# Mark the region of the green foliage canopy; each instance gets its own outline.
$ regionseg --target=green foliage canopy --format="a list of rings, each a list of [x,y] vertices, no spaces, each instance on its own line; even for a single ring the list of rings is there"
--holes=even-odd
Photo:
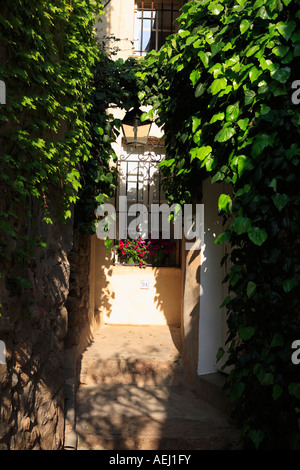
[[[219,200],[219,210],[229,226],[216,242],[229,244],[232,267],[228,275],[229,295],[224,301],[228,312],[229,337],[227,342],[229,358],[226,364],[234,366],[227,380],[236,418],[243,428],[246,442],[256,447],[286,447],[299,448],[299,372],[291,360],[291,344],[299,335],[300,248],[299,229],[300,212],[299,205],[300,107],[292,103],[293,84],[299,78],[300,34],[300,0],[237,0],[201,1],[195,0],[185,3],[179,22],[179,33],[170,37],[158,53],[150,52],[137,74],[144,85],[144,91],[140,96],[143,102],[152,104],[166,135],[168,158],[160,165],[169,199],[180,203],[201,198],[201,181],[210,175],[214,184],[222,180],[231,186],[233,194],[222,194]]]
[[[45,2],[41,0],[31,3],[16,0],[16,2],[5,1],[0,15],[1,31],[1,42],[4,52],[4,57],[0,65],[0,76],[5,81],[7,89],[7,106],[1,106],[1,138],[5,152],[1,157],[1,182],[7,200],[25,202],[30,195],[43,201],[47,198],[48,185],[51,184],[64,191],[64,217],[70,217],[69,206],[75,201],[79,184],[78,161],[90,159],[90,135],[86,120],[92,90],[90,86],[98,51],[94,34],[95,14],[100,14],[102,8],[94,0]],[[46,220],[48,205],[44,204]]]
[[[57,223],[63,223],[72,216],[74,204],[78,204],[75,214],[77,226],[84,227],[88,233],[92,232],[95,216],[93,208],[103,193],[110,193],[114,186],[114,176],[109,169],[109,162],[112,151],[110,144],[113,138],[112,123],[106,111],[109,103],[114,101],[120,85],[111,84],[116,74],[112,62],[96,39],[95,24],[103,13],[103,5],[95,0],[67,0],[26,2],[19,0],[12,2],[4,0],[1,5],[0,20],[0,37],[1,45],[0,76],[6,85],[6,104],[0,107],[1,170],[0,175],[1,198],[0,203],[0,249],[1,273],[7,272],[8,266],[27,266],[31,261],[35,247],[39,245],[46,246],[40,232],[45,233],[46,224],[53,224],[53,215]],[[19,277],[20,290],[26,293],[32,286],[26,278]],[[117,84],[121,83],[122,71],[118,76]],[[22,225],[18,219],[21,212],[23,218]],[[42,221],[37,207],[41,208]],[[108,77],[113,69],[114,75]]]

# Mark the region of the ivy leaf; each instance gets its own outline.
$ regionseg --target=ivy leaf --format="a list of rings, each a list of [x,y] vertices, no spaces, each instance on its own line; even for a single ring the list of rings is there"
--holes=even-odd
[[[285,84],[289,78],[291,73],[291,71],[290,67],[286,67],[273,71],[275,72],[271,72],[271,74],[272,78],[279,82],[283,84]]]
[[[216,358],[217,362],[223,357],[224,353],[225,353],[223,348],[219,348],[218,352],[217,353]]]
[[[240,28],[241,34],[243,34],[248,30],[250,26],[250,22],[248,20],[244,19],[243,19],[240,24]]]
[[[230,227],[231,228],[238,234],[236,235],[240,235],[248,231],[252,224],[252,223],[251,219],[243,217],[244,216],[237,216]]]
[[[113,242],[113,240],[106,237],[104,240],[104,244],[108,252],[110,251],[111,246]]]
[[[272,188],[274,191],[275,193],[277,190],[277,181],[274,177],[271,182],[270,182],[268,186]]]
[[[288,52],[290,48],[287,46],[275,46],[272,50],[273,53],[277,56],[283,58]]]
[[[231,297],[229,296],[228,295],[220,306],[220,308],[222,308],[228,304],[231,300]]]
[[[265,6],[262,6],[259,11],[257,15],[258,16],[264,20],[266,19],[270,20],[272,18],[269,15]]]
[[[249,118],[243,118],[245,119],[240,119],[237,123],[241,130],[245,131],[247,127],[249,122]]]
[[[192,119],[192,129],[193,135],[199,127],[201,123],[201,119],[196,116],[193,116]]]
[[[254,66],[255,67],[252,67],[249,73],[249,77],[251,82],[252,83],[257,80],[262,73],[262,71],[258,69]]]
[[[206,88],[204,84],[202,83],[200,83],[197,87],[195,93],[195,97],[197,98],[204,94]]]
[[[251,155],[255,158],[261,155],[261,154],[266,147],[271,146],[273,145],[276,135],[274,134],[270,134],[262,133],[257,136],[252,146],[251,153]]]
[[[251,429],[248,433],[249,438],[251,439],[254,444],[255,448],[258,449],[263,440],[265,436],[265,432],[259,429]]]
[[[282,387],[278,384],[276,384],[273,386],[272,397],[275,402],[281,395],[282,395],[283,391]]]
[[[166,159],[162,160],[159,164],[159,167],[164,167],[162,166],[170,167],[175,163],[175,159],[173,158],[171,159]]]
[[[67,219],[72,217],[72,214],[70,210],[66,210],[65,212],[64,210],[64,218]]]
[[[191,161],[195,160],[193,159],[195,158],[200,159],[198,160],[203,161],[207,155],[208,156],[211,153],[212,149],[212,147],[208,146],[202,146],[204,147],[192,149],[190,152],[191,156]]]
[[[222,90],[226,88],[227,84],[227,82],[226,78],[222,77],[223,78],[218,78],[214,80],[211,86],[211,93],[214,95],[218,93]]]
[[[231,105],[227,107],[226,112],[226,121],[230,121],[231,122],[236,121],[239,115],[239,111],[240,112],[238,104],[234,104],[236,105]]]
[[[275,333],[274,335],[270,346],[271,348],[280,347],[284,345],[284,340],[281,334],[279,333]]]
[[[279,212],[281,212],[290,199],[288,195],[276,193],[272,197],[273,202]]]
[[[300,383],[291,383],[288,387],[289,394],[294,396],[298,399],[300,399]]]
[[[285,279],[283,283],[283,288],[285,293],[287,293],[291,291],[297,284],[297,279],[295,278],[291,278],[289,279]]]
[[[229,394],[231,402],[234,402],[238,400],[242,395],[245,389],[245,384],[242,382],[237,382],[239,383],[234,383],[231,385]]]
[[[247,285],[247,289],[246,290],[248,298],[252,297],[252,295],[253,295],[255,291],[257,286],[256,285],[253,281],[249,281]]]
[[[236,132],[234,128],[232,127],[224,127],[218,132],[214,139],[214,141],[223,142],[225,142],[229,140]]]
[[[238,175],[241,177],[245,170],[251,170],[253,167],[253,163],[252,159],[244,155],[240,155],[239,157],[238,155]]]
[[[213,177],[211,180],[211,182],[212,184],[218,181],[220,181],[224,179],[225,177],[225,175],[223,171],[218,171]]]
[[[251,90],[246,90],[245,93],[245,99],[244,101],[246,106],[250,104],[251,104],[254,99],[256,95],[255,91]]]
[[[224,242],[226,242],[230,240],[231,236],[230,232],[227,231],[222,233],[216,238],[215,243],[216,244],[220,244]]]
[[[219,15],[224,8],[224,6],[222,4],[214,2],[213,2],[209,4],[208,9],[210,11],[215,15]]]
[[[266,372],[265,368],[260,363],[256,363],[253,369],[253,372],[259,380],[260,384],[265,386],[272,385],[274,381],[274,377],[273,373],[269,372]]]
[[[240,266],[236,265],[234,265],[231,270],[230,273],[229,278],[230,276],[230,282],[231,286],[235,287],[238,283],[243,277],[242,271]]]
[[[252,338],[255,333],[255,328],[253,327],[241,327],[238,329],[238,333],[241,339],[245,341],[250,340],[248,339]]]
[[[259,46],[255,45],[256,46],[253,46],[249,49],[248,50],[246,54],[247,57],[253,56],[252,55],[259,50]]]
[[[218,205],[219,211],[225,210],[224,211],[227,213],[231,213],[232,203],[231,197],[230,196],[225,194],[221,194],[218,201]]]
[[[264,375],[264,376],[261,382],[261,385],[268,386],[273,384],[274,382],[274,375],[272,373],[268,372]]]
[[[202,62],[206,69],[208,67],[211,54],[212,53],[206,52],[208,53],[204,53],[203,51],[200,51],[198,54],[198,55],[200,58]]]
[[[192,83],[193,86],[195,86],[195,85],[198,81],[201,75],[200,71],[198,70],[193,70],[190,75],[190,79]]]
[[[266,2],[266,0],[256,0],[253,6],[253,9],[257,9],[264,5]]]
[[[265,242],[268,237],[267,233],[263,230],[257,227],[252,227],[248,230],[248,234],[249,238],[255,245],[260,246]]]
[[[223,120],[225,116],[225,113],[223,112],[218,112],[220,113],[216,113],[211,119],[210,124],[211,124],[219,120]]]
[[[280,22],[276,24],[276,28],[283,37],[288,41],[290,38],[293,32],[296,27],[296,22],[294,21],[290,21],[287,23],[280,21],[282,22]]]

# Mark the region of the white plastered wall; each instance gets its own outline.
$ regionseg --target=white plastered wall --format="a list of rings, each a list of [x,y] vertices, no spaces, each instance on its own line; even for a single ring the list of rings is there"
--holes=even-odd
[[[100,17],[101,22],[96,22],[97,35],[100,41],[104,40],[107,41],[107,38],[114,38],[118,41],[110,40],[107,45],[111,48],[117,48],[118,50],[115,59],[122,58],[124,60],[133,55],[134,27],[134,0],[110,0],[105,7],[105,15]]]
[[[198,374],[201,375],[216,372],[219,366],[216,362],[216,355],[219,348],[223,346],[226,332],[225,330],[224,311],[220,307],[224,299],[224,287],[222,283],[224,278],[224,271],[221,265],[221,261],[224,254],[224,244],[215,244],[215,241],[219,234],[223,232],[222,219],[218,212],[218,200],[220,195],[227,190],[223,184],[211,184],[210,178],[203,182],[204,225],[204,245],[202,255],[202,261],[200,269],[200,306],[199,329],[198,368]]]

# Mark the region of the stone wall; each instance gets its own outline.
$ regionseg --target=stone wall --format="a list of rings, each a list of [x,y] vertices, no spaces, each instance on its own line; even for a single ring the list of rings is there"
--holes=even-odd
[[[33,230],[45,237],[47,248],[36,248],[32,259],[25,265],[14,259],[1,266],[0,271],[4,274],[0,281],[0,297],[2,306],[0,322],[0,340],[4,342],[6,350],[5,358],[0,365],[0,449],[17,450],[54,450],[62,448],[64,432],[64,343],[68,328],[68,315],[66,304],[69,292],[70,270],[69,258],[73,243],[73,233],[72,220],[66,224],[60,224],[56,208],[59,204],[52,193],[53,205],[52,209],[53,225],[41,225],[39,221]],[[28,230],[28,224],[41,220],[40,208],[33,208],[34,216],[31,221],[25,218],[23,207],[18,207],[17,234]],[[32,286],[31,290],[19,288],[17,277],[28,277]]]
[[[63,196],[59,187],[49,186],[47,193],[50,215],[53,221],[53,226],[42,223],[43,215],[41,207],[32,200],[28,200],[26,207],[16,203],[13,211],[17,216],[10,220],[17,237],[9,237],[0,229],[0,248],[7,257],[6,261],[1,255],[0,269],[0,450],[55,450],[63,448],[64,440],[65,382],[66,376],[65,359],[67,350],[80,344],[82,349],[89,336],[89,315],[94,313],[93,306],[88,305],[92,296],[89,292],[89,275],[90,237],[74,236],[73,217],[65,224],[61,224],[61,207]],[[47,244],[46,248],[41,247],[35,248],[30,259],[16,256],[16,250],[23,249],[22,240],[25,235],[29,241],[40,235]],[[13,197],[1,185],[0,190],[0,212],[6,213],[8,205],[12,211]],[[0,154],[13,153],[15,149],[5,148],[2,137],[6,134],[4,121],[1,123]],[[12,60],[5,46],[0,43],[0,60],[7,64],[11,65]],[[68,123],[62,122],[58,133],[51,136],[51,140],[63,141]],[[32,288],[20,283],[19,279],[29,279]],[[28,116],[27,112],[20,115],[20,128],[22,128],[21,118],[27,122]],[[32,214],[31,218],[26,214],[29,207]],[[26,92],[20,87],[21,94]],[[36,93],[41,92],[38,86]],[[5,351],[1,347],[5,344]],[[0,12],[5,16],[5,11]]]
[[[93,266],[95,261],[94,256],[94,238],[89,235],[83,234],[74,230],[74,241],[72,250],[69,257],[70,265],[70,287],[69,294],[66,305],[68,312],[68,331],[65,340],[65,346],[67,354],[71,349],[74,353],[74,360],[80,356],[92,339],[94,333],[94,329],[97,328],[98,323],[97,314],[95,317],[94,298],[94,271]]]

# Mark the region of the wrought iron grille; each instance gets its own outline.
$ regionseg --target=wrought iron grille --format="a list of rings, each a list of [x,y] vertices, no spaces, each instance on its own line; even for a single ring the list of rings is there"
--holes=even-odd
[[[117,233],[117,238],[120,239],[119,222],[122,211],[126,211],[127,227],[135,223],[136,215],[133,210],[134,215],[128,215],[131,205],[139,203],[143,205],[147,211],[146,214],[148,229],[148,233],[143,232],[143,227],[135,226],[141,238],[147,241],[151,238],[151,225],[154,216],[152,212],[152,204],[156,204],[162,209],[164,203],[168,208],[166,198],[164,194],[161,175],[158,169],[158,164],[165,157],[164,147],[159,147],[152,151],[140,152],[140,148],[133,148],[127,147],[127,151],[120,156],[118,161],[119,181],[118,189],[116,195]],[[151,256],[147,257],[147,264],[158,266],[180,266],[181,258],[181,245],[180,240],[174,240],[174,228],[168,217],[169,215],[168,210],[163,210],[159,212],[159,229],[160,235],[163,222],[170,228],[170,238],[171,244],[177,245],[175,251],[169,252],[165,246],[168,239],[164,239],[160,236],[156,242],[152,239],[152,243],[156,248],[155,257]],[[120,196],[126,196],[127,200],[126,207],[120,207]],[[121,261],[115,253],[115,263],[120,263]],[[158,246],[161,247],[159,251]]]
[[[176,32],[177,28],[175,21],[178,17],[180,8],[185,1],[180,0],[163,0],[159,1],[136,1],[135,20],[135,27],[134,50],[136,55],[144,55],[151,50],[159,50],[166,40],[168,36]]]

